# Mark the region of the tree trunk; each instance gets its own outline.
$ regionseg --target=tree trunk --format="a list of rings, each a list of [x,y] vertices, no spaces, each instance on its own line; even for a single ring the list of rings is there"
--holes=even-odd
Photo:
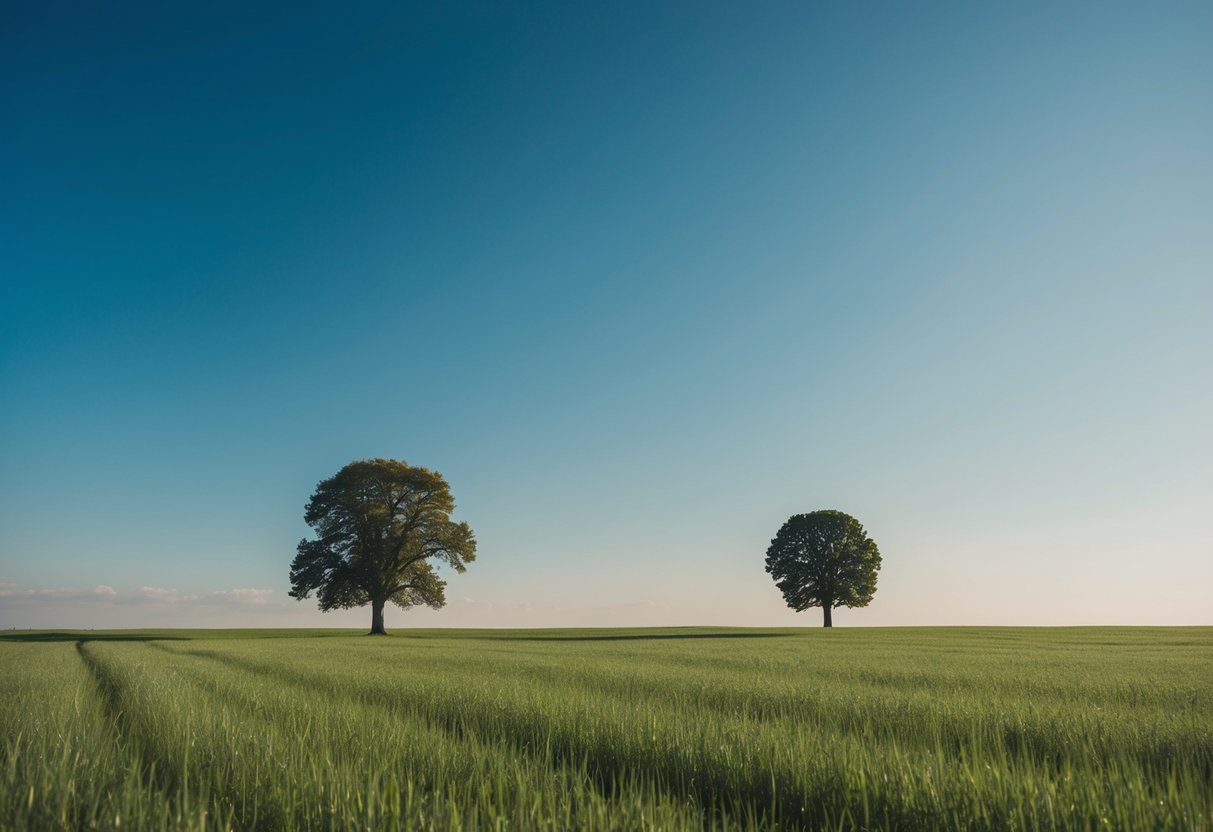
[[[384,611],[385,601],[376,599],[372,601],[372,626],[369,635],[386,635],[384,623]]]
[[[832,626],[832,613],[831,604],[827,602],[823,604],[824,618],[824,622],[823,626],[828,628]]]

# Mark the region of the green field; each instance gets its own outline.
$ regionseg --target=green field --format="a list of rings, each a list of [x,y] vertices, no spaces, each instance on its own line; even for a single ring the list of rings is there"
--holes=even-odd
[[[0,635],[1,827],[10,829],[99,828],[429,829],[695,829],[768,827],[826,829],[1213,829],[1213,628],[949,629],[758,630],[399,631],[383,639],[337,631],[10,632]]]

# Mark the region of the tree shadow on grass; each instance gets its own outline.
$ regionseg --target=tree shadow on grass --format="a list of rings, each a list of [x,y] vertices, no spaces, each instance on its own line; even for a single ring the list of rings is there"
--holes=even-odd
[[[591,635],[573,634],[555,634],[540,636],[479,636],[483,640],[545,642],[621,641],[673,640],[694,639],[737,639],[776,638],[794,635],[793,633],[638,633],[634,634],[595,634]]]
[[[184,636],[149,633],[100,631],[30,631],[10,630],[0,632],[0,643],[9,642],[38,643],[108,641],[142,642],[168,640],[189,640]]]

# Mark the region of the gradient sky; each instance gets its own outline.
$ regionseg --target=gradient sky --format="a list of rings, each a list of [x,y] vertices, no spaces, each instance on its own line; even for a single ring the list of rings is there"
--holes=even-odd
[[[304,505],[316,483],[355,458],[394,457],[442,471],[479,541],[479,560],[450,582],[443,612],[388,612],[388,626],[819,625],[820,611],[791,614],[762,567],[768,541],[791,513],[837,507],[860,518],[885,559],[873,605],[835,613],[836,624],[1213,624],[1213,5],[1206,3],[874,4],[434,4],[404,12],[396,5],[38,3],[6,4],[0,22],[0,627],[367,625],[369,610],[324,615],[285,596]]]

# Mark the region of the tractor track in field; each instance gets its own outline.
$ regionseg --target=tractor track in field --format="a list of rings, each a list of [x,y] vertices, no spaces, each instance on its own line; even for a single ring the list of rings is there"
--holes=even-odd
[[[111,728],[120,745],[128,745],[135,754],[141,772],[153,789],[169,793],[183,783],[181,774],[171,762],[159,760],[150,745],[121,705],[121,684],[103,664],[85,648],[85,639],[75,641],[75,649],[91,678],[100,698],[104,710],[111,722]]]
[[[933,703],[905,697],[888,701],[881,725],[873,725],[869,717],[833,713],[803,696],[752,697],[739,704],[722,691],[696,690],[697,703],[722,717],[761,721],[786,721],[789,725],[812,726],[828,724],[831,731],[863,743],[884,742],[898,736],[897,724],[929,721],[937,726],[948,754],[962,754],[977,734],[982,734],[1012,759],[1028,759],[1042,764],[1060,775],[1067,752],[1084,737],[1067,736],[1064,732],[1032,730],[1019,725],[977,725],[962,716],[941,715]],[[529,677],[537,682],[599,694],[617,701],[635,701],[637,680],[620,679],[608,674],[562,674],[558,668],[541,662],[526,669]],[[151,642],[149,646],[171,653],[196,655],[293,684],[313,687],[327,681],[310,674],[255,662],[212,651],[176,650]],[[1157,766],[1165,771],[1167,760],[1186,754],[1207,760],[1207,750],[1171,747],[1165,739],[1154,738],[1151,744],[1135,751],[1143,766]],[[901,738],[900,745],[906,751],[932,753],[939,750],[932,744],[912,745]],[[651,686],[651,680],[640,680],[648,695],[658,699],[664,695]],[[890,691],[890,685],[863,680],[874,691]]]
[[[93,680],[102,700],[105,711],[112,721],[114,731],[120,742],[128,742],[137,754],[141,768],[153,788],[170,794],[189,785],[185,772],[174,762],[159,755],[130,714],[122,708],[121,693],[123,685],[105,665],[85,648],[85,639],[76,642],[76,650]],[[283,827],[282,808],[275,806],[261,808],[267,813],[251,822],[240,814],[241,801],[232,784],[221,781],[211,781],[212,787],[217,787],[213,797],[229,804],[236,828],[273,830]],[[155,641],[143,642],[146,647],[163,650]]]
[[[825,680],[847,684],[843,696],[800,681],[797,667],[776,666],[772,685],[739,672],[701,673],[700,662],[655,662],[623,650],[590,662],[577,651],[525,652],[508,662],[467,649],[446,655],[392,650],[311,650],[329,660],[317,663],[291,646],[244,648],[221,639],[193,644],[105,634],[55,633],[30,640],[59,641],[57,672],[70,676],[77,715],[85,705],[95,746],[116,749],[105,769],[118,771],[135,806],[139,791],[167,793],[160,817],[171,818],[176,793],[193,793],[202,818],[222,807],[229,828],[273,829],[269,805],[288,807],[281,824],[314,829],[322,818],[358,819],[364,796],[390,816],[397,780],[375,779],[377,792],[365,791],[357,769],[373,762],[377,739],[403,739],[382,770],[425,772],[418,788],[427,795],[441,781],[462,784],[440,800],[479,801],[473,818],[596,818],[619,797],[640,808],[675,806],[678,825],[699,831],[724,826],[905,829],[1003,827],[1080,828],[1113,819],[1118,828],[1206,828],[1211,765],[1207,698],[1194,681],[1208,674],[1195,655],[1180,655],[1191,675],[1153,696],[1152,674],[1121,657],[1107,684],[1068,667],[1031,684],[1019,685],[1020,670],[1040,665],[1031,655],[979,685],[995,663],[939,668],[940,704],[918,711],[920,696],[880,696],[879,691],[920,693],[918,661],[890,662],[882,651],[855,665],[841,648],[834,663],[820,662]],[[39,662],[28,689],[11,685],[27,709],[57,690]],[[1055,712],[1051,694],[1069,679],[1076,699],[1067,713]],[[317,760],[305,744],[313,736],[340,753]],[[262,765],[280,760],[303,764],[303,776]],[[331,816],[317,798],[334,782]],[[526,811],[513,809],[516,795],[533,795]],[[142,640],[145,648],[98,643]],[[328,780],[324,765],[341,766]],[[63,791],[80,781],[63,777]],[[755,672],[773,663],[753,660]]]
[[[899,793],[885,791],[878,796],[870,794],[866,807],[843,795],[850,791],[843,775],[827,764],[809,787],[782,772],[749,770],[742,774],[705,770],[677,753],[631,747],[615,748],[601,737],[587,742],[565,730],[545,730],[545,724],[527,721],[519,706],[504,709],[485,701],[482,713],[438,700],[426,703],[412,703],[371,688],[339,690],[321,675],[210,650],[183,650],[164,645],[150,645],[171,654],[193,656],[304,690],[326,689],[333,695],[365,704],[380,694],[386,699],[385,708],[403,715],[426,718],[454,738],[495,739],[535,761],[560,769],[582,765],[595,790],[606,797],[616,793],[630,774],[649,777],[655,789],[676,800],[692,801],[703,815],[707,827],[716,816],[739,816],[740,811],[757,809],[764,821],[784,828],[815,827],[840,823],[839,815],[822,816],[821,807],[843,808],[853,823],[866,816],[890,820],[902,829],[930,828],[932,820],[903,802]],[[1026,733],[1022,727],[1007,726],[999,736],[991,735],[1010,759],[1028,758],[1048,766],[1057,764],[1055,742]],[[574,685],[598,691],[615,700],[628,693],[610,684],[598,689],[590,679],[579,679]],[[719,715],[761,718],[768,709],[747,713],[716,707]],[[948,739],[961,751],[961,725],[956,725]],[[1142,758],[1143,766],[1155,754],[1152,747]],[[872,741],[855,730],[860,740]],[[505,718],[494,722],[492,713]]]
[[[654,759],[646,766],[604,747],[579,744],[574,738],[557,736],[555,742],[535,731],[521,730],[493,731],[453,709],[425,710],[393,702],[386,707],[412,717],[426,717],[456,740],[497,737],[519,753],[540,764],[546,764],[555,769],[583,764],[593,789],[608,799],[626,787],[628,766],[649,775],[653,789],[676,801],[692,800],[703,817],[703,829],[715,829],[722,818],[753,814],[764,828],[811,829],[838,823],[838,817],[818,817],[814,809],[837,804],[833,799],[843,784],[836,777],[824,776],[813,793],[807,793],[774,773],[753,777],[741,788],[720,776],[687,770],[682,761]],[[276,668],[212,651],[174,650],[159,645],[148,645],[178,656],[192,656],[308,691],[315,691],[321,680],[310,674]],[[903,820],[902,828],[921,828],[926,819],[896,807],[896,798],[887,807]],[[334,693],[351,702],[365,704],[365,700],[354,692]],[[862,817],[860,806],[847,808],[848,818]],[[536,749],[547,747],[551,756],[545,760]]]
[[[173,650],[150,642],[148,646],[173,656],[200,659],[252,676],[266,679],[276,684],[311,693],[317,689],[317,680],[309,674],[274,668],[214,651],[198,650]],[[446,714],[393,704],[386,707],[384,711],[422,720],[429,729],[460,742],[472,742],[484,744],[492,735],[475,731],[474,726],[466,725]],[[554,771],[585,758],[571,755],[554,755],[551,760],[545,760],[529,745],[517,742],[511,737],[506,737],[511,749],[519,752],[538,767],[546,764]],[[591,769],[586,771],[590,786],[604,799],[609,799],[615,790],[613,785],[607,789]],[[355,705],[367,706],[367,701],[355,692],[333,693],[329,693]],[[704,828],[708,830],[710,814],[705,814]]]
[[[316,680],[305,673],[274,669],[218,652],[202,650],[174,650],[150,641],[146,646],[177,658],[200,659],[251,677],[267,680],[277,686],[313,694],[317,688]],[[491,735],[479,733],[469,727],[453,722],[442,715],[420,709],[391,705],[381,710],[385,713],[418,720],[418,727],[460,742],[480,744],[488,752],[500,750],[485,740]],[[250,715],[270,721],[266,714],[257,713],[256,700],[246,694],[222,689],[218,682],[200,667],[193,671],[187,669],[190,665],[183,665],[178,672],[192,684],[197,686],[213,699],[222,699],[229,704],[238,702],[241,710]],[[555,771],[576,774],[576,769],[565,768],[565,763],[578,761],[562,758],[545,760],[528,747],[511,745],[511,749],[518,752],[535,765],[537,772],[547,768]],[[612,797],[612,792],[602,788],[590,771],[586,771],[586,785],[595,790],[604,801]],[[368,707],[369,703],[355,692],[341,692],[333,696],[354,705]],[[704,829],[709,828],[705,820]]]

